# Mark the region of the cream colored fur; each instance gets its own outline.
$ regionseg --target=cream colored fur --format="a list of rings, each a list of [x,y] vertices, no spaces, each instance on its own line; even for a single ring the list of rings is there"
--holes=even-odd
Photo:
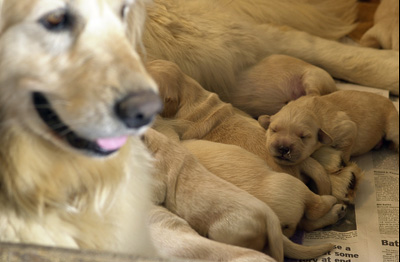
[[[236,107],[257,118],[261,115],[271,115],[277,113],[285,104],[302,96],[311,94],[320,95],[328,94],[337,90],[336,84],[330,75],[325,71],[319,68],[295,58],[282,55],[271,55],[260,62],[255,66],[241,73],[237,78],[235,86],[230,89],[230,102]]]
[[[354,204],[359,185],[364,176],[364,171],[358,167],[356,163],[348,163],[344,168],[342,161],[342,152],[329,146],[324,146],[312,154],[312,157],[318,161],[327,171],[329,175],[332,186],[332,195],[336,197],[340,201]]]
[[[149,221],[151,230],[155,244],[160,248],[160,252],[165,256],[169,257],[173,256],[183,258],[200,258],[204,260],[211,261],[249,262],[275,262],[276,260],[260,252],[253,250],[226,244],[208,239],[200,235],[189,225],[187,221],[172,213],[166,208],[160,206],[155,208],[151,211]]]
[[[385,51],[346,45],[327,39],[339,39],[352,31],[357,13],[356,0],[323,1],[265,0],[197,0],[193,1],[179,0],[156,0],[148,8],[149,17],[144,34],[144,42],[149,60],[162,59],[177,63],[184,72],[195,79],[206,89],[218,93],[224,101],[230,102],[229,95],[238,75],[245,70],[257,64],[266,57],[275,54],[289,55],[325,69],[328,73],[337,78],[364,85],[387,89],[395,94],[399,94],[399,51]]]
[[[37,244],[60,247],[125,252],[151,256],[156,254],[146,223],[148,213],[151,207],[151,156],[137,135],[146,129],[128,129],[115,117],[112,109],[115,102],[128,93],[143,89],[156,91],[156,86],[145,71],[136,52],[130,46],[140,41],[140,26],[144,20],[144,2],[139,0],[132,4],[131,11],[138,23],[126,36],[127,23],[120,13],[125,1],[89,0],[65,1],[32,0],[28,1],[1,0],[0,5],[0,183],[0,241]],[[66,130],[65,135],[72,130],[86,139],[126,135],[131,137],[125,146],[109,158],[95,157],[71,146],[63,139],[63,134],[56,134],[42,120],[34,107],[33,92],[40,92],[48,98],[54,110],[71,130]],[[46,21],[54,25],[59,24],[62,31],[55,32],[43,26]],[[80,21],[67,19],[65,10]],[[51,106],[43,104],[47,109]]]
[[[255,155],[239,147],[206,141],[196,140],[183,141],[183,145],[191,151],[209,171],[218,176],[242,189],[268,204],[277,215],[281,223],[284,234],[289,237],[293,236],[298,226],[308,231],[316,230],[335,223],[345,215],[346,206],[337,203],[336,197],[330,195],[320,196],[313,193],[304,183],[290,175],[276,172],[269,168],[266,162]]]
[[[270,118],[270,123],[264,126],[268,128],[267,137],[269,153],[273,156],[280,156],[279,148],[285,147],[289,149],[291,156],[288,162],[299,162],[307,158],[316,150],[324,144],[332,146],[343,152],[343,160],[347,162],[351,156],[361,155],[375,148],[384,138],[392,143],[392,147],[398,151],[399,147],[399,118],[398,113],[390,99],[372,93],[356,91],[339,91],[332,94],[320,97],[316,96],[303,97],[288,104],[278,113]]]
[[[399,50],[399,0],[382,0],[375,14],[374,21],[374,26],[363,36],[361,40],[361,44],[365,46],[376,48]]]
[[[172,136],[174,132],[178,133],[177,138],[185,140],[192,139],[200,139],[229,144],[237,145],[257,155],[266,161],[276,171],[288,173],[306,182],[309,176],[316,183],[320,194],[331,194],[331,187],[329,177],[324,168],[314,159],[310,158],[297,165],[290,166],[277,164],[272,157],[268,153],[266,145],[266,130],[260,126],[258,122],[243,112],[220,100],[216,94],[206,91],[195,81],[184,74],[175,64],[165,61],[153,61],[146,66],[149,72],[159,84],[161,97],[163,97],[165,106],[162,115],[165,119],[159,119],[156,123],[155,129],[167,132]],[[169,126],[174,130],[171,133],[165,126]]]
[[[257,254],[249,252],[244,258],[243,250],[229,246],[219,245],[224,249],[216,253],[212,242],[201,238],[190,229],[188,225],[201,235],[222,243],[249,248],[261,251],[266,250],[276,261],[283,261],[283,253],[288,257],[300,259],[316,257],[326,252],[332,248],[330,244],[308,247],[295,244],[282,235],[279,219],[271,208],[266,204],[245,191],[222,179],[207,170],[193,155],[177,142],[151,129],[145,136],[145,143],[153,153],[156,160],[155,165],[156,169],[155,176],[157,181],[162,181],[153,192],[157,192],[156,200],[170,211],[157,210],[151,217],[151,221],[155,222],[155,227],[152,226],[153,238],[158,239],[160,251],[169,256],[178,256],[186,258],[211,259],[215,261],[225,261],[229,258],[233,261],[239,261],[252,258]],[[166,234],[171,236],[171,229],[176,235],[172,237],[181,243],[189,238],[190,242],[186,242],[183,249],[169,243],[170,239],[163,238]],[[330,209],[336,200],[333,196],[332,199],[327,200]],[[268,258],[259,254],[260,261],[264,261]],[[167,217],[166,221],[160,220],[159,216]],[[233,252],[228,257],[224,257],[229,251]]]

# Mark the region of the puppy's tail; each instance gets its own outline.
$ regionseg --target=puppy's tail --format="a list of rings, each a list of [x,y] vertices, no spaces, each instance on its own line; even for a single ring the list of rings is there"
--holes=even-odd
[[[306,246],[297,244],[291,241],[286,237],[284,235],[283,243],[284,241],[284,253],[286,257],[294,259],[309,259],[316,258],[320,256],[325,254],[334,248],[334,245],[329,243],[327,244],[318,245],[314,246]]]

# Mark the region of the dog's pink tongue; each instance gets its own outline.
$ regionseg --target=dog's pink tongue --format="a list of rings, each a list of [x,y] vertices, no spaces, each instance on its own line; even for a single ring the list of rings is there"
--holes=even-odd
[[[95,142],[97,142],[98,146],[100,146],[103,150],[110,151],[118,150],[119,149],[125,145],[128,139],[127,135],[122,137],[113,138],[109,138],[99,139]]]

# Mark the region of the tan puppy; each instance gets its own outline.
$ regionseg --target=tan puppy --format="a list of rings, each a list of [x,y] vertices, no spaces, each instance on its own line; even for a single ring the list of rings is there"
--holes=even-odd
[[[342,151],[344,162],[349,161],[350,157],[366,153],[381,143],[382,139],[390,140],[397,151],[399,147],[399,118],[397,110],[389,99],[373,93],[354,91],[339,91],[323,97],[314,96],[303,97],[288,104],[277,114],[271,117],[266,116],[260,118],[260,123],[267,129],[267,145],[269,153],[278,163],[285,165],[295,165],[307,158],[323,145],[330,145]]]
[[[333,79],[326,71],[298,59],[283,55],[273,55],[266,58],[253,67],[241,73],[236,80],[236,85],[230,89],[229,100],[234,106],[257,118],[261,115],[271,115],[275,114],[284,106],[291,101],[296,99],[304,95],[324,95],[338,90]]]
[[[159,60],[151,62],[147,66],[150,73],[159,85],[161,95],[164,100],[164,110],[161,115],[167,119],[163,120],[157,120],[155,129],[159,129],[166,125],[173,126],[174,132],[177,132],[179,138],[184,140],[191,139],[201,139],[228,144],[237,145],[257,155],[266,161],[274,170],[282,172],[288,173],[306,182],[309,176],[317,185],[319,193],[324,195],[331,194],[331,187],[329,178],[324,169],[316,160],[310,158],[296,166],[279,165],[269,156],[266,146],[266,133],[259,123],[248,115],[226,103],[222,102],[216,94],[206,91],[195,81],[186,75],[173,63]]]
[[[154,0],[147,10],[148,18],[144,34],[144,43],[146,54],[150,60],[163,59],[177,63],[182,70],[201,84],[205,89],[218,93],[224,101],[229,102],[229,96],[239,74],[256,65],[265,58],[274,54],[283,54],[297,58],[324,69],[333,77],[360,84],[389,90],[395,94],[399,94],[399,52],[391,50],[378,50],[343,44],[335,41],[347,35],[354,30],[358,12],[356,0],[313,1],[303,0],[251,0]]]
[[[158,247],[161,254],[166,257],[170,257],[200,259],[206,261],[218,261],[241,262],[276,262],[276,260],[260,252],[249,249],[226,244],[208,239],[200,235],[186,221],[162,206],[158,206],[153,208],[150,214],[149,223],[154,243]]]
[[[320,196],[313,193],[304,183],[290,175],[276,172],[269,168],[266,162],[255,155],[237,146],[228,145],[200,140],[183,141],[183,145],[191,151],[209,171],[227,181],[248,192],[259,199],[268,204],[277,215],[281,223],[283,232],[286,236],[291,237],[295,232],[298,226],[308,231],[316,230],[335,223],[345,215],[346,211],[346,206],[337,203],[337,199],[333,196]]]
[[[127,23],[129,9],[139,26],[144,22],[144,1],[102,0],[51,1],[45,0],[0,0],[0,212],[0,241],[43,245],[79,249],[89,249],[133,253],[137,255],[155,256],[157,252],[151,241],[146,222],[151,203],[151,156],[139,137],[149,126],[161,107],[156,85],[146,72],[137,53],[131,46],[140,42],[140,32],[129,27]]]
[[[374,21],[374,25],[361,39],[360,43],[365,46],[376,48],[399,50],[399,0],[382,0],[375,14]]]
[[[177,142],[153,130],[146,132],[145,142],[156,158],[155,166],[157,170],[154,174],[156,181],[161,181],[154,189],[156,202],[164,206],[169,210],[183,219],[201,235],[222,243],[249,248],[261,251],[266,247],[272,257],[278,261],[283,261],[283,249],[286,256],[299,259],[316,257],[330,249],[331,244],[312,247],[301,246],[295,244],[282,235],[279,219],[268,205],[241,189],[209,172],[193,155]],[[211,254],[194,254],[195,246],[193,253],[190,248],[183,255],[187,258],[206,258]],[[171,255],[176,255],[176,252],[184,252],[177,247],[163,250]],[[225,259],[218,254],[212,254],[214,259],[219,261]]]

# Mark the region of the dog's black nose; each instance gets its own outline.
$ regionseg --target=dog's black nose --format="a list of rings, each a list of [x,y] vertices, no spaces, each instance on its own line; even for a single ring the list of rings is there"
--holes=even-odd
[[[125,123],[127,127],[132,128],[138,128],[142,127],[151,123],[156,115],[161,112],[163,105],[159,95],[153,91],[149,90],[147,91],[142,91],[131,93],[122,100],[116,104],[115,110],[118,117]]]
[[[279,146],[278,152],[283,156],[284,156],[290,153],[291,151],[292,150],[288,147],[282,146],[280,148]]]

